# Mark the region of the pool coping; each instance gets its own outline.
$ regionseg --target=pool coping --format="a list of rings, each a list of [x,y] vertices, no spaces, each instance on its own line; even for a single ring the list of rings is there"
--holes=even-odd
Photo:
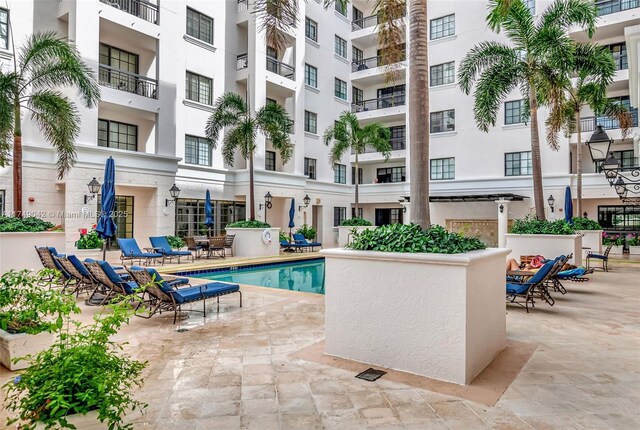
[[[234,272],[238,270],[247,269],[277,267],[293,263],[311,261],[325,260],[324,256],[316,256],[314,257],[290,259],[275,261],[271,261],[260,263],[251,263],[243,261],[239,261],[238,263],[227,266],[198,269],[194,269],[181,271],[175,271],[171,273],[178,276],[187,276],[223,272]]]

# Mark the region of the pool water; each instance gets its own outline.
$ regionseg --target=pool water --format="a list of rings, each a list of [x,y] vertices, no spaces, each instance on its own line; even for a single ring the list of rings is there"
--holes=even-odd
[[[320,294],[324,294],[324,259],[314,259],[293,262],[277,263],[251,267],[232,268],[209,272],[186,275],[195,278],[236,283],[288,290]]]

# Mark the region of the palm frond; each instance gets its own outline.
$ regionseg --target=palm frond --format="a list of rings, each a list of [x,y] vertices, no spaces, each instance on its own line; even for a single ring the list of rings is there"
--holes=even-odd
[[[489,3],[489,13],[486,19],[489,28],[496,32],[504,32],[513,44],[516,49],[526,50],[530,45],[535,33],[535,25],[533,17],[527,7],[522,0],[491,0]]]
[[[589,38],[593,35],[597,18],[595,2],[592,0],[555,0],[543,12],[537,26],[539,31],[544,28],[558,28],[564,31],[568,30],[570,26],[577,25],[585,29]]]
[[[621,135],[623,139],[627,138],[631,129],[633,126],[633,116],[625,106],[614,100],[606,99],[599,107],[598,114],[614,118],[619,122],[619,127],[621,130]]]
[[[11,143],[13,135],[14,123],[15,119],[14,100],[17,84],[17,76],[14,72],[5,74],[0,71],[0,167],[5,167],[8,163],[10,159]]]
[[[245,160],[255,153],[256,147],[256,141],[257,131],[255,121],[251,118],[245,118],[244,120],[226,130],[222,144],[222,153],[223,159],[228,166],[233,166],[234,160],[235,152],[239,150]]]
[[[389,159],[392,148],[390,141],[391,135],[391,131],[381,123],[376,122],[365,125],[359,134],[362,146],[372,148],[383,155],[385,159],[385,161]]]
[[[290,135],[292,127],[292,122],[285,108],[279,104],[274,103],[264,105],[256,114],[255,121],[257,128],[261,130],[264,135],[270,140],[274,149],[278,150],[283,163],[287,163],[290,159],[293,153],[293,147],[290,141]]]
[[[592,44],[580,43],[576,43],[575,56],[575,69],[577,74],[588,83],[593,83],[604,89],[606,94],[606,87],[612,82],[616,72],[616,66],[610,51],[608,47]]]
[[[255,0],[255,13],[259,21],[259,29],[265,32],[267,44],[279,50],[283,48],[285,44],[286,38],[285,34],[290,30],[296,28],[299,20],[298,15],[299,13],[298,0]]]
[[[485,41],[479,43],[467,53],[460,64],[458,72],[458,80],[461,90],[466,94],[470,93],[474,83],[483,72],[497,63],[510,64],[516,63],[520,61],[517,51],[512,47],[501,43],[490,41]]]
[[[207,121],[205,129],[206,136],[211,142],[213,149],[217,148],[220,134],[224,127],[236,126],[248,116],[248,106],[246,102],[240,95],[229,92],[218,97],[215,102],[213,107],[214,111]],[[232,163],[227,163],[231,165]]]
[[[387,83],[392,82],[396,82],[399,77],[401,68],[399,62],[406,60],[405,28],[405,24],[400,18],[404,17],[406,13],[406,0],[377,0],[374,7],[378,20],[378,44],[381,48],[382,56],[381,61],[385,66],[385,79]]]

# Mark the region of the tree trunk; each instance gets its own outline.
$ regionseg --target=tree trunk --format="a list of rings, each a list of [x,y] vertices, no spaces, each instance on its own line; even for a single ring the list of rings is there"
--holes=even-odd
[[[17,102],[14,108],[14,122],[15,120],[14,133],[13,162],[13,206],[14,216],[21,218],[23,214],[22,201],[23,201],[22,194],[23,185],[22,178],[22,164],[23,154],[21,129],[20,106]]]
[[[540,146],[538,124],[538,109],[536,91],[535,86],[530,82],[529,84],[530,110],[531,130],[530,128],[531,138],[532,166],[533,174],[534,201],[536,213],[537,220],[545,220],[545,212],[542,175]]]
[[[358,158],[358,154],[356,151],[355,158],[355,217],[358,217],[359,199],[359,181]]]
[[[582,176],[581,153],[582,152],[581,145],[581,134],[580,113],[579,109],[575,112],[575,116],[577,135],[576,160],[577,186],[576,197],[576,213],[578,217],[582,217]]]
[[[428,26],[427,13],[427,0],[409,0],[409,49],[410,53],[409,62],[409,123],[410,131],[409,135],[410,163],[410,201],[411,207],[410,220],[424,228],[430,227],[429,193],[429,121],[428,50],[427,30]]]
[[[250,211],[250,220],[255,220],[255,208],[254,185],[254,172],[253,153],[251,153],[249,157],[249,189]],[[266,213],[266,206],[265,208],[265,215]]]

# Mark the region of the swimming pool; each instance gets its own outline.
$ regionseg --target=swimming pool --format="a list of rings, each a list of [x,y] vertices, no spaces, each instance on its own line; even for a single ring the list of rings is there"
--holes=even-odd
[[[312,293],[324,294],[324,258],[290,262],[274,263],[251,266],[244,266],[212,270],[195,273],[181,273],[180,275],[203,279],[259,286]]]

